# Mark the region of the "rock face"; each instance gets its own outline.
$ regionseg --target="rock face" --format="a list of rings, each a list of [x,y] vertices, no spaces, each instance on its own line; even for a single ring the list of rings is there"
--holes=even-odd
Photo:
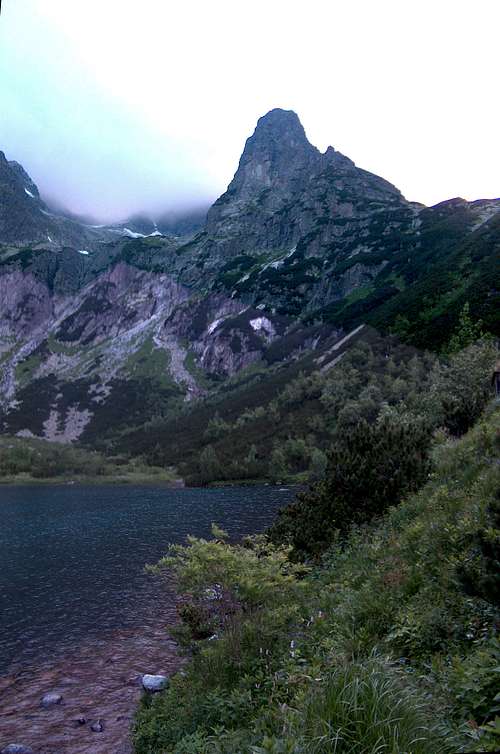
[[[302,125],[294,112],[275,109],[259,119],[254,133],[247,141],[237,171],[226,192],[219,198],[208,212],[206,230],[209,235],[224,234],[238,236],[244,228],[262,237],[265,235],[263,226],[268,218],[298,197],[302,192],[316,170],[321,157],[317,149],[308,142]],[[269,245],[279,242],[279,236],[266,236],[265,243]],[[254,214],[249,213],[255,203]],[[244,249],[251,248],[251,242]]]
[[[356,167],[353,162],[330,147],[322,154],[310,144],[295,112],[276,109],[259,119],[255,132],[247,141],[237,171],[226,192],[219,198],[208,212],[206,230],[208,235],[216,237],[225,253],[240,253],[254,250],[290,248],[309,232],[318,218],[327,216],[331,219],[352,217],[356,215],[354,204],[374,202],[405,206],[406,202],[398,190],[386,181]]]
[[[41,240],[42,236],[41,226],[42,222],[42,212],[45,208],[39,197],[38,190],[24,170],[17,162],[8,162],[4,154],[0,151],[0,237],[3,243],[20,241],[31,242]],[[48,240],[45,232],[44,240]]]
[[[418,207],[409,203],[393,185],[381,178],[359,168],[348,158],[330,147],[323,154],[310,144],[295,112],[276,109],[259,119],[254,133],[247,141],[236,173],[227,190],[208,211],[206,229],[195,245],[195,270],[189,267],[189,258],[183,272],[188,281],[201,271],[221,284],[227,281],[220,273],[235,272],[233,287],[236,294],[251,296],[254,303],[290,308],[290,313],[295,314],[294,298],[302,299],[302,309],[342,298],[361,280],[361,285],[371,281],[377,274],[384,259],[388,259],[399,243],[411,247],[416,242],[413,231]],[[346,260],[360,254],[357,276],[337,274],[335,270]],[[287,282],[279,291],[278,275]],[[328,286],[324,284],[325,277],[333,278]]]
[[[163,675],[144,674],[141,680],[143,688],[147,691],[152,693],[160,691],[166,688],[169,682],[168,677]]]

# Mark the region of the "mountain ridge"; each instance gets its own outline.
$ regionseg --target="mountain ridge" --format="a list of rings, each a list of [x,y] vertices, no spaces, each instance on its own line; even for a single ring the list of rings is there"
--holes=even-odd
[[[138,217],[128,225],[95,229],[48,212],[23,167],[0,157],[0,286],[2,306],[0,341],[1,425],[6,432],[24,432],[62,441],[75,441],[105,422],[125,430],[210,395],[227,381],[259,364],[286,365],[367,323],[395,333],[417,346],[439,348],[453,328],[465,300],[489,330],[500,335],[498,297],[500,282],[495,264],[500,236],[500,200],[450,200],[430,208],[407,201],[391,183],[358,167],[330,146],[323,154],[309,143],[296,113],[275,109],[261,118],[247,142],[228,190],[211,206],[203,229],[187,238],[163,235],[151,219]],[[281,356],[269,361],[270,348]]]

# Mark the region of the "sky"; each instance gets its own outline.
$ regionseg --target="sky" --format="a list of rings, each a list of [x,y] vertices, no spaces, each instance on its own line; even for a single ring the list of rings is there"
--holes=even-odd
[[[25,166],[43,194],[73,211],[107,221],[124,218],[135,212],[181,211],[209,203],[224,191],[235,172],[243,146],[260,116],[276,106],[297,111],[310,141],[323,151],[330,144],[360,165],[396,184],[408,199],[431,204],[456,196],[470,199],[500,196],[500,99],[498,95],[500,0],[189,0],[3,0],[0,18],[0,149]]]

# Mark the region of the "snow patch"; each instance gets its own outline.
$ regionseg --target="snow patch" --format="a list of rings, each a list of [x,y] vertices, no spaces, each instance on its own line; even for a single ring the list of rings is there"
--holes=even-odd
[[[89,251],[88,250],[80,249],[82,250],[78,250],[78,254],[79,253],[83,255],[89,255]]]
[[[132,238],[142,238],[146,237],[145,234],[141,233],[135,232],[126,227],[123,230],[123,235],[126,235]]]
[[[263,330],[268,333],[274,331],[273,325],[268,318],[262,316],[249,321],[250,326],[252,327],[254,331],[258,331]]]
[[[32,192],[26,188],[24,188],[25,193],[31,198],[34,199],[36,198]]]
[[[208,328],[207,333],[209,335],[211,335],[223,321],[225,319],[223,318],[219,318],[212,322]]]
[[[297,248],[297,245],[294,245],[287,254],[280,258],[274,261],[266,263],[259,272],[259,275],[269,268],[273,269],[277,269],[283,264],[285,260],[292,256],[295,252]]]
[[[140,238],[144,238],[158,236],[164,236],[161,232],[157,230],[149,234],[144,234],[139,232],[135,232],[130,229],[125,227],[122,232],[123,234],[135,239]]]
[[[47,235],[47,238],[50,243],[53,243],[53,241],[49,235]]]

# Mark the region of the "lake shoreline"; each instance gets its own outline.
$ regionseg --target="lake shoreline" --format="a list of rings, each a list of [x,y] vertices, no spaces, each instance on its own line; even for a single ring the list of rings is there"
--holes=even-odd
[[[0,694],[3,700],[0,715],[0,749],[10,743],[21,742],[31,747],[36,754],[105,754],[133,754],[132,729],[137,710],[144,692],[141,682],[142,675],[146,673],[172,675],[180,669],[185,661],[168,632],[167,623],[176,622],[175,603],[170,601],[158,607],[156,616],[149,616],[144,625],[131,629],[117,629],[104,636],[83,640],[58,655],[30,666],[16,666],[15,662],[5,673],[0,673]],[[45,694],[57,693],[62,696],[61,702],[45,707],[40,703]]]
[[[88,476],[56,477],[44,478],[18,475],[11,477],[4,477],[0,478],[0,486],[7,487],[50,485],[59,486],[117,486],[119,485],[128,486],[132,485],[161,486],[171,489],[179,489],[185,487],[184,480],[180,478],[164,477],[160,478],[146,475],[140,476]]]

